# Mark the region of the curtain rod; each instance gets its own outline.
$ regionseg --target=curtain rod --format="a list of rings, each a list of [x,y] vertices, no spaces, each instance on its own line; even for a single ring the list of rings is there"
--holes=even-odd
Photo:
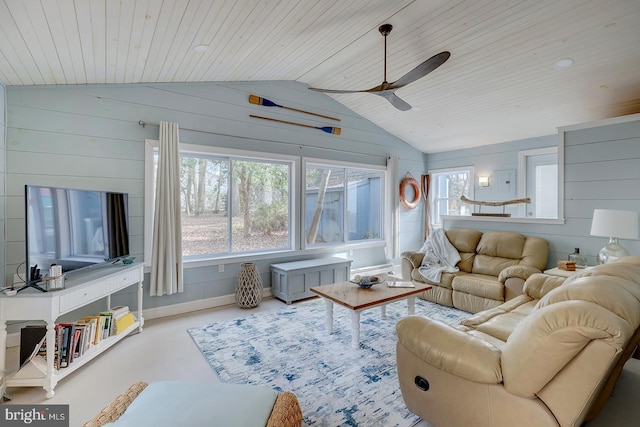
[[[239,138],[262,142],[269,142],[294,146],[302,149],[306,147],[321,150],[352,154],[362,156],[372,157],[377,159],[382,158],[387,158],[387,156],[383,156],[357,152],[327,148],[301,144],[265,139],[260,139],[248,137],[240,137],[236,135],[232,135],[209,131],[179,127],[180,130],[183,130],[201,133],[230,137],[231,138]],[[149,123],[142,120],[138,120],[137,124],[142,127],[151,126],[159,127],[159,123]]]

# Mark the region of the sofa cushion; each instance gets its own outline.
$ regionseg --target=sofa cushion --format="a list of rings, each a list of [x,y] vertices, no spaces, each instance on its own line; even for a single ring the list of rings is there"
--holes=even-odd
[[[491,299],[495,300],[504,301],[504,287],[501,282],[498,281],[496,276],[471,273],[457,276],[452,280],[452,288],[456,291]]]
[[[451,307],[453,307],[453,303],[452,296],[453,292],[450,288],[441,287],[437,285],[433,285],[431,290],[427,290],[420,294],[420,297],[428,301]]]
[[[596,345],[601,348],[594,354],[606,361],[603,365],[610,366],[621,353],[625,344],[631,337],[634,331],[627,322],[605,308],[586,301],[572,300],[546,306],[533,310],[530,315],[520,322],[511,335],[502,351],[502,370],[505,388],[511,393],[528,398],[535,398],[537,393],[589,345]],[[592,359],[593,366],[601,365]],[[551,293],[561,290],[562,286]]]
[[[434,284],[447,289],[452,289],[452,282],[455,276],[462,274],[460,272],[452,273],[443,272],[441,275],[441,279],[440,282],[434,282],[429,280],[422,275],[416,267],[411,274],[411,279],[430,284]]]
[[[521,321],[527,317],[526,315],[518,312],[510,312],[499,316],[497,316],[479,325],[476,330],[496,338],[504,342],[505,343],[515,328]]]
[[[474,259],[474,262],[472,270],[473,273],[483,274],[498,277],[501,271],[506,268],[514,266],[518,264],[519,260],[515,259],[505,258],[495,256],[491,256],[483,254],[477,254]]]
[[[471,273],[478,243],[482,237],[483,233],[477,230],[469,229],[450,229],[445,232],[448,240],[459,252],[461,259],[458,263],[457,266],[461,271]]]
[[[503,232],[491,231],[483,234],[476,248],[476,254],[473,265],[472,272],[477,273],[498,276],[502,270],[508,267],[520,264],[523,256],[523,251],[526,243],[530,238],[516,232]],[[544,262],[541,266],[537,265],[529,264],[541,270],[546,266],[546,259],[548,251],[540,251],[540,257],[544,256]]]
[[[549,249],[549,244],[547,240],[536,236],[528,236],[525,242],[520,259],[520,264],[534,267],[540,271],[544,270],[547,264],[547,261]]]
[[[488,321],[493,318],[516,310],[525,305],[530,305],[528,313],[537,301],[525,295],[521,295],[494,308],[487,310],[481,312],[462,320],[461,324],[469,328],[475,329],[481,324]]]
[[[483,297],[459,291],[453,290],[452,293],[453,306],[459,309],[470,313],[474,313],[493,308],[501,304],[502,301]]]
[[[476,253],[494,257],[496,257],[520,260],[527,237],[517,232],[494,231],[490,231],[483,234],[476,248]]]
[[[566,301],[573,301],[577,300],[594,303],[609,310],[629,323],[635,330],[640,324],[640,288],[639,284],[640,278],[635,282],[618,277],[597,275],[582,277],[571,281],[567,280],[563,285],[548,294],[539,301],[538,307],[543,307]]]

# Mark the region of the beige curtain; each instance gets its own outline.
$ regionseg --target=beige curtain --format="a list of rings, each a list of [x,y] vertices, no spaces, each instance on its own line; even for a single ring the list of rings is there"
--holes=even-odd
[[[180,169],[178,125],[174,123],[160,122],[159,131],[159,149],[155,196],[155,204],[151,269],[150,296],[156,296],[169,295],[183,291],[183,275],[181,233],[180,198]]]

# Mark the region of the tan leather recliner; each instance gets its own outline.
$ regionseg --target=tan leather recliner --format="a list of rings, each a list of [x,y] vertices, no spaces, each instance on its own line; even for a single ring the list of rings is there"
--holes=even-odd
[[[595,267],[566,279],[540,274],[533,275],[525,282],[524,294],[495,308],[478,313],[455,327],[418,316],[409,316],[398,321],[397,363],[402,396],[410,410],[436,427],[511,427],[580,426],[583,422],[594,418],[610,394],[624,365],[640,341],[640,257],[627,257],[613,263]]]

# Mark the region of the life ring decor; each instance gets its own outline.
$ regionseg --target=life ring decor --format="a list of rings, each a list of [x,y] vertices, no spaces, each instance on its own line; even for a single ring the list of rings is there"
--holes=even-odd
[[[417,181],[412,177],[405,177],[401,182],[399,188],[400,201],[403,206],[407,209],[412,209],[416,208],[418,202],[421,196],[421,192],[420,187]],[[410,201],[406,200],[404,192],[407,185],[411,186],[413,190],[414,194],[414,199]]]

